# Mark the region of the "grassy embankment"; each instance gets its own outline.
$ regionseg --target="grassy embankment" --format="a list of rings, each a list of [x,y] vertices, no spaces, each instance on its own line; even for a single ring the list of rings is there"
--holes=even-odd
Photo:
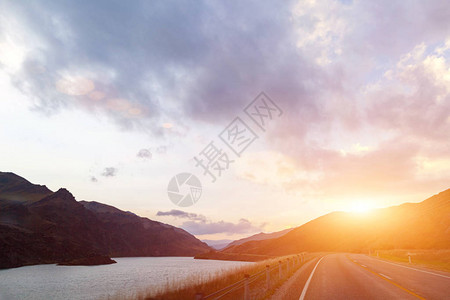
[[[379,258],[397,262],[409,264],[408,253],[411,257],[411,265],[421,266],[444,271],[450,272],[450,249],[433,250],[403,249],[398,249],[394,250],[378,250],[371,252],[372,256],[377,257],[377,251]]]
[[[273,259],[276,259],[276,256],[262,255],[253,254],[233,253],[226,253],[218,251],[210,251],[205,253],[196,255],[194,259],[209,259],[216,260],[239,261],[256,262]]]
[[[271,270],[270,275],[271,287],[269,291],[266,291],[265,284],[265,272],[249,285],[251,299],[267,299],[290,278],[290,284],[290,286],[296,285],[300,278],[291,278],[293,273],[304,264],[315,257],[323,255],[325,253],[310,253],[305,255],[305,261],[290,268],[289,274],[287,274],[286,259],[288,256],[263,260],[262,257],[247,257],[248,260],[258,261],[251,265],[235,268],[226,272],[217,273],[207,276],[195,276],[183,281],[168,282],[167,284],[156,289],[151,289],[137,292],[132,295],[118,295],[113,299],[166,299],[170,300],[174,299],[195,299],[196,292],[201,292],[205,296],[210,294],[243,279],[245,274],[253,275],[265,270],[265,265],[271,265]],[[371,255],[378,258],[400,263],[410,266],[426,267],[443,271],[450,272],[450,249],[444,250],[412,250],[398,249],[396,250],[379,250],[372,251]],[[242,284],[234,291],[220,299],[239,299],[243,298],[243,287]],[[279,279],[278,261],[283,261],[282,267],[283,279]],[[289,299],[293,299],[299,295],[295,294],[293,298],[292,295],[285,294],[284,298]],[[408,253],[411,257],[412,264],[409,264]],[[236,260],[244,260],[244,257],[236,257]],[[225,260],[231,260],[231,257],[226,257]],[[209,255],[208,258],[213,259]]]
[[[121,299],[125,298],[132,299],[165,299],[169,300],[182,299],[195,299],[195,295],[200,292],[205,296],[209,295],[223,288],[242,280],[246,274],[253,275],[261,272],[261,275],[250,279],[249,290],[251,299],[268,299],[274,292],[278,288],[299,268],[306,262],[315,257],[317,254],[305,254],[304,262],[297,263],[293,264],[293,255],[260,261],[247,266],[235,268],[226,272],[218,273],[208,276],[195,276],[183,281],[171,282],[159,288],[137,292],[133,295],[123,296],[125,295],[116,295],[115,299]],[[230,293],[220,299],[239,299],[243,298],[244,289],[243,284],[239,285]],[[266,265],[270,265],[270,290],[266,291]],[[282,279],[279,278],[279,261],[282,261]],[[287,273],[287,258],[290,258],[290,267],[289,273]]]

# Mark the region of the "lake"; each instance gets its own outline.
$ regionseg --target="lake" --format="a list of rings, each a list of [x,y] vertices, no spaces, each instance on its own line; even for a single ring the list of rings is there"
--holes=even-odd
[[[0,270],[0,300],[29,299],[106,299],[115,296],[131,296],[138,291],[154,289],[172,282],[194,277],[205,279],[217,272],[228,270],[253,263],[209,260],[197,260],[185,257],[135,257],[131,258],[114,258],[117,264],[97,266],[59,266],[52,264],[29,266],[4,270]]]

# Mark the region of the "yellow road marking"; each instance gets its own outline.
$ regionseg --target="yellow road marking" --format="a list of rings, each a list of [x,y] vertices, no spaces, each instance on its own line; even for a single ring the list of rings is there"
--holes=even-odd
[[[390,283],[408,293],[420,299],[425,300],[427,300],[426,299],[407,289],[395,282],[375,272],[371,270],[367,267],[362,267],[364,266],[352,260],[347,256],[347,258],[357,265],[370,272],[382,279]]]

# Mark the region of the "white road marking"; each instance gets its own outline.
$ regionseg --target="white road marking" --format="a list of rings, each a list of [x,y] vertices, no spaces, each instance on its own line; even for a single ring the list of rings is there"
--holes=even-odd
[[[388,276],[381,273],[377,273],[380,275],[388,279],[392,280],[392,278]]]
[[[362,264],[360,265],[364,267],[367,268],[367,266]]]
[[[446,278],[450,279],[450,276],[447,276],[440,274],[427,271],[418,269],[405,266],[389,262],[380,259],[376,259],[376,260],[389,264],[396,266],[402,267],[405,268],[410,269],[421,272]],[[375,259],[374,257],[373,259]]]
[[[299,300],[303,300],[305,298],[306,292],[309,286],[311,280],[316,269],[320,262],[325,256],[321,258],[320,259],[315,266],[310,275],[304,287],[300,297]]]

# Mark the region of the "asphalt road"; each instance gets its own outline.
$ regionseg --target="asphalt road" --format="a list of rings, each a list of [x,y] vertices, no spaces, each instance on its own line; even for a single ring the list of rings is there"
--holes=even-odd
[[[330,254],[312,262],[304,271],[302,282],[300,300],[305,299],[419,299],[450,299],[450,273],[443,272],[385,261],[360,254]]]

